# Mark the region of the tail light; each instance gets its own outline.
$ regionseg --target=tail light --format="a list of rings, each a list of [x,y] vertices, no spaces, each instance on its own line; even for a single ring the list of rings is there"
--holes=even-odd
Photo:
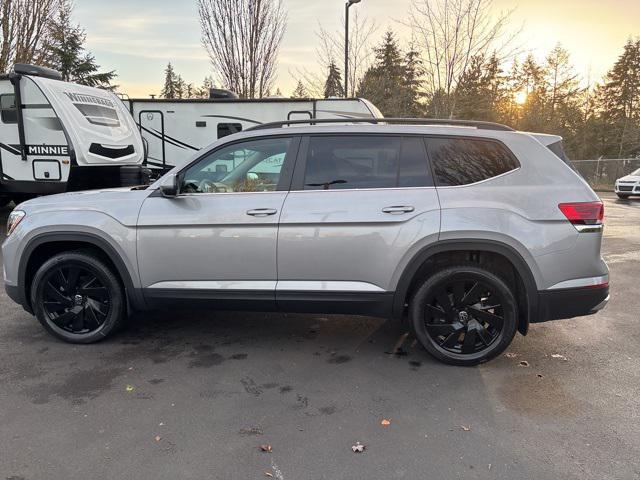
[[[603,224],[604,216],[604,204],[600,201],[595,202],[564,203],[559,204],[559,208],[565,216],[578,230],[583,231],[583,229],[578,226],[600,226]]]

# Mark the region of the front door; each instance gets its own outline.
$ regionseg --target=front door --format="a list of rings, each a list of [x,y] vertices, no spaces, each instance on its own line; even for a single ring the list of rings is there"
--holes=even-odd
[[[364,308],[382,308],[389,306],[400,268],[412,250],[436,241],[439,235],[440,209],[437,193],[434,187],[422,138],[415,136],[347,135],[318,135],[305,138],[302,143],[300,159],[296,165],[291,193],[286,199],[281,217],[278,244],[278,281],[276,297],[282,308],[306,309],[312,299],[334,305],[339,312],[341,302],[353,300]],[[347,310],[355,310],[352,303]]]
[[[138,225],[138,262],[145,295],[148,299],[171,298],[214,299],[220,301],[263,300],[251,304],[265,309],[275,305],[274,294],[277,279],[276,254],[278,222],[290,181],[290,163],[295,161],[298,139],[293,137],[274,137],[266,139],[247,140],[221,147],[205,155],[179,174],[180,194],[175,198],[166,198],[153,193],[145,202],[141,210]],[[246,305],[240,303],[232,307],[243,309]]]

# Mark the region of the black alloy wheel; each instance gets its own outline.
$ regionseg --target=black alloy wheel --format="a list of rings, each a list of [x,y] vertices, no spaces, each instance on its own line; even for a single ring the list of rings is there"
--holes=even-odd
[[[431,354],[442,361],[459,365],[474,365],[494,357],[503,351],[511,341],[517,328],[517,311],[515,298],[503,280],[493,273],[476,266],[462,266],[449,268],[437,273],[427,280],[418,290],[410,307],[413,327],[417,337]]]
[[[32,305],[38,319],[49,332],[60,339],[73,343],[90,343],[100,340],[116,329],[122,324],[124,299],[121,286],[116,276],[101,260],[89,253],[81,252],[66,252],[55,256],[43,264],[34,277],[32,292]]]

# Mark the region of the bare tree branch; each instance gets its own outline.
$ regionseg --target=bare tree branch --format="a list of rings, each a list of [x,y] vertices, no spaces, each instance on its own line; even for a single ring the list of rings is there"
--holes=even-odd
[[[277,59],[281,42],[286,29],[287,15],[280,0],[198,0],[198,7],[203,44],[206,49],[218,79],[224,86],[234,91],[244,98],[257,98],[265,96],[273,86],[276,77]]]

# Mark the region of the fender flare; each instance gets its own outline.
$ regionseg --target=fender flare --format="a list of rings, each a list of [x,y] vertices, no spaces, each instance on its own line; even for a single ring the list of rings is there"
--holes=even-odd
[[[534,277],[527,263],[517,250],[510,246],[498,241],[483,239],[475,240],[449,240],[441,241],[423,248],[411,258],[401,275],[395,290],[393,302],[393,314],[394,318],[400,318],[404,309],[405,300],[412,281],[419,269],[428,259],[437,254],[447,252],[464,250],[496,253],[508,259],[516,269],[523,281],[527,300],[527,314],[525,319],[520,321],[518,329],[523,335],[527,333],[529,324],[537,320],[539,307],[538,292]]]
[[[21,254],[18,270],[18,279],[20,303],[27,309],[29,306],[29,299],[27,298],[26,271],[29,260],[36,248],[44,244],[55,242],[66,242],[64,241],[86,243],[99,249],[108,257],[116,268],[117,272],[123,283],[125,288],[125,294],[128,302],[134,310],[144,310],[146,305],[139,289],[135,288],[131,275],[125,263],[115,248],[107,241],[96,234],[85,232],[51,232],[36,235],[28,241]]]

